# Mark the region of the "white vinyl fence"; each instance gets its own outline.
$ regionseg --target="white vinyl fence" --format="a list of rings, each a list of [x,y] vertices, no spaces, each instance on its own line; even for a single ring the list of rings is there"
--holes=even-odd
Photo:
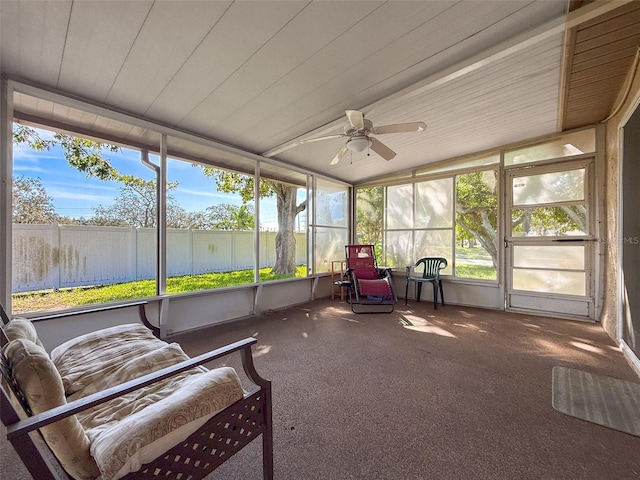
[[[155,229],[145,228],[13,224],[12,287],[13,293],[45,289],[111,284],[155,278]],[[253,268],[253,231],[234,231],[167,229],[167,277],[186,275],[241,270]],[[275,264],[275,232],[260,232],[260,268],[270,267]],[[296,264],[306,264],[306,234],[296,233]]]

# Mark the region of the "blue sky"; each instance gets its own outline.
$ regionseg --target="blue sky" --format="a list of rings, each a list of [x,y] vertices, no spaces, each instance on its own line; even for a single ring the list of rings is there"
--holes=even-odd
[[[119,194],[119,189],[122,185],[118,182],[87,178],[84,174],[69,166],[65,160],[62,148],[57,146],[48,151],[39,152],[31,149],[25,144],[14,145],[14,175],[40,179],[48,194],[52,197],[56,212],[60,215],[75,218],[92,216],[95,207],[112,205]],[[203,176],[199,167],[193,167],[191,163],[168,159],[168,181],[180,183],[171,193],[181,207],[190,212],[203,211],[209,206],[221,203],[241,204],[240,196],[217,191],[214,179]],[[153,179],[155,174],[141,163],[139,151],[124,149],[118,153],[106,152],[102,153],[120,173],[134,175],[147,180]],[[265,198],[261,204],[261,227],[275,230],[277,225],[275,198]],[[51,133],[44,130],[38,130],[44,138],[52,137]],[[151,156],[150,160],[157,164],[157,157]]]

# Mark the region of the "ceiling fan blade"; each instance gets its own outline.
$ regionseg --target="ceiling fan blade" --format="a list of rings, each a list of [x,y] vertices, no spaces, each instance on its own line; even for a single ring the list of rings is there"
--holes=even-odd
[[[346,144],[337,152],[337,153],[332,160],[331,159],[330,165],[335,165],[339,163],[348,150],[348,148]]]
[[[374,138],[370,138],[371,142],[370,148],[384,159],[388,161],[392,159],[396,156],[396,153],[388,147],[376,139]]]
[[[406,123],[387,125],[373,128],[371,132],[374,134],[401,133],[406,132],[419,132],[424,131],[427,127],[424,122],[414,122],[410,123]]]
[[[349,122],[353,127],[354,129],[359,130],[364,130],[365,126],[364,118],[364,114],[362,112],[355,110],[346,110],[345,112]]]

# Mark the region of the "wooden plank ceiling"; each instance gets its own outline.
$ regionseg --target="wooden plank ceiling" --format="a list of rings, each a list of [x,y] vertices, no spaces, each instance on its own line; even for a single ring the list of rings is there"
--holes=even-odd
[[[566,48],[569,53],[566,71],[564,102],[561,123],[562,130],[566,130],[599,123],[608,117],[615,107],[617,99],[629,74],[631,66],[637,54],[640,43],[640,2],[634,1],[576,27],[568,31]]]

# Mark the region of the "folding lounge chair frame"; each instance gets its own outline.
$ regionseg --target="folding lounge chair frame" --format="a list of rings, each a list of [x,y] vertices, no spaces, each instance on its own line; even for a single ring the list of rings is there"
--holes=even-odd
[[[364,245],[346,245],[345,249],[347,269],[345,275],[350,283],[349,289],[348,300],[354,313],[392,313],[397,298],[393,288],[390,269],[378,267],[375,254],[374,245]],[[384,310],[373,311],[368,307],[373,306],[384,306]],[[355,305],[366,306],[359,311],[355,310]]]

